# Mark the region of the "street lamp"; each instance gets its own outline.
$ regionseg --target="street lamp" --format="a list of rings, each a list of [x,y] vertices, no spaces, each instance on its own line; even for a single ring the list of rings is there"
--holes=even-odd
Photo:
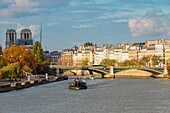
[[[2,65],[2,54],[0,56],[1,56],[0,59],[1,57],[0,67],[1,69]]]
[[[11,55],[10,63],[12,63],[12,61],[13,55]]]
[[[12,64],[12,61],[13,55],[11,55],[10,64]],[[10,83],[12,80],[12,74],[10,74]]]
[[[20,74],[23,74],[22,73],[22,71],[21,66],[22,68],[21,60],[22,56],[20,54],[19,59],[19,72],[17,76],[19,77],[17,78],[20,78]],[[22,76],[23,75],[21,75],[21,76]]]
[[[38,67],[35,67],[35,74],[37,77],[37,69],[36,68]],[[38,55],[34,54],[34,60],[37,60],[36,56]]]

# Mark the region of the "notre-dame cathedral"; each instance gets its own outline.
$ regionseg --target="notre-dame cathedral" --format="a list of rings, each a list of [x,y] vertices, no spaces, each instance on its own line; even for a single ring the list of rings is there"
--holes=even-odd
[[[8,48],[12,45],[14,44],[20,46],[21,45],[27,47],[25,48],[30,48],[30,50],[33,46],[33,44],[32,33],[30,29],[25,29],[21,30],[20,37],[20,39],[17,39],[17,34],[15,30],[13,29],[7,29],[6,34],[6,45],[5,43],[6,47],[7,48]]]

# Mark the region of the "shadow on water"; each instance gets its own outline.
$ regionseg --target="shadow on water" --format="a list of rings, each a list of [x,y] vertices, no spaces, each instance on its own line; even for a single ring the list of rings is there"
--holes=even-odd
[[[88,89],[99,89],[109,87],[111,87],[110,82],[113,82],[115,80],[113,79],[97,79],[97,83],[95,80],[91,80],[87,82],[88,86]]]

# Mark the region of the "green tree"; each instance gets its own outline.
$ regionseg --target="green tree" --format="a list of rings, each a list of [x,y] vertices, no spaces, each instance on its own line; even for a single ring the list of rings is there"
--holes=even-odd
[[[36,41],[33,46],[32,54],[40,65],[41,64],[44,62],[44,54],[43,49],[40,43],[41,42]]]
[[[84,47],[93,46],[95,45],[91,42],[85,42],[84,45]]]
[[[37,50],[37,60],[39,63],[43,63],[44,59],[44,54],[41,44],[39,44]]]
[[[35,56],[36,56],[37,52],[37,50],[39,42],[37,41],[36,41],[33,46],[32,55]]]
[[[50,62],[49,61],[45,61],[44,56],[44,52],[42,47],[40,43],[41,42],[36,41],[33,46],[32,54],[35,58],[35,59],[37,62],[36,73],[43,74],[51,72],[50,71],[50,67],[49,69]]]

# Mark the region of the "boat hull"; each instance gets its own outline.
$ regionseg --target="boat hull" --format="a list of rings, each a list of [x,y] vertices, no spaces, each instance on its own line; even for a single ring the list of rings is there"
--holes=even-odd
[[[76,90],[87,89],[87,87],[73,87],[69,86],[68,88],[71,90]]]

